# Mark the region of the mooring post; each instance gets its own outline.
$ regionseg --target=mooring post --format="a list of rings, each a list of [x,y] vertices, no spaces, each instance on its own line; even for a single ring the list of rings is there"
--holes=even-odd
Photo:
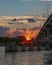
[[[37,43],[37,49],[38,51],[42,49],[41,48],[40,43]]]
[[[25,44],[22,44],[21,47],[22,47],[22,51],[25,51]]]

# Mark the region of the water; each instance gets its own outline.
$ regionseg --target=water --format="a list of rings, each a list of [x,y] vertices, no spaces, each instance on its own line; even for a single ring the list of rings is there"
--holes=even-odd
[[[4,50],[6,49],[4,47],[0,47],[0,65],[52,65],[52,51],[28,51],[22,52],[12,53],[7,53],[6,55]]]

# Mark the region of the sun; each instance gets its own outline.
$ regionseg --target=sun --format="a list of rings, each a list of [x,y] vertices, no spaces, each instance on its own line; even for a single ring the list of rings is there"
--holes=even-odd
[[[30,40],[29,36],[28,38],[27,36],[26,40]]]

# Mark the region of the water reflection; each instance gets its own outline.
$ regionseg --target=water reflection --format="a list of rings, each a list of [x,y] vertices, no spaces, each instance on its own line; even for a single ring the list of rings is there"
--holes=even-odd
[[[4,65],[15,65],[15,57],[16,53],[9,53],[7,54],[5,53]]]
[[[0,47],[0,65],[52,65],[52,51],[30,51],[32,52],[28,51],[23,52],[11,53],[7,53],[6,55],[3,47]]]
[[[52,52],[49,52],[44,54],[45,55],[43,59],[44,62],[43,65],[52,65]]]
[[[5,54],[5,56],[4,65],[43,65],[43,60],[41,59],[43,56],[44,55],[40,53],[42,52],[19,52],[15,53],[11,53]]]
[[[37,52],[23,52],[11,53],[5,54],[4,65],[52,65],[52,52],[48,51],[41,51]]]

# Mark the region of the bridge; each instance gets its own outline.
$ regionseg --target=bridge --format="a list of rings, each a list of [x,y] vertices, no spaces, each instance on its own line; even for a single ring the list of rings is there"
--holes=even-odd
[[[39,48],[41,48],[39,46],[44,45],[45,47],[45,49],[49,49],[52,50],[52,12],[51,14],[46,21],[40,31],[36,38],[36,40],[35,40],[38,45],[38,49]]]
[[[37,50],[41,50],[42,44],[44,46],[46,50],[52,50],[52,14],[51,14],[46,21],[42,27],[35,40],[30,42],[29,46],[29,50],[33,51],[33,50],[34,45],[32,44],[36,44],[37,48]],[[5,44],[5,49],[6,53],[8,50],[9,52],[12,51],[17,51],[17,46],[16,41],[12,42],[8,42],[8,40]],[[22,42],[23,44],[20,46],[22,51],[25,51],[26,45],[27,44],[24,44],[28,42]],[[18,47],[19,47],[19,46],[18,45]]]

